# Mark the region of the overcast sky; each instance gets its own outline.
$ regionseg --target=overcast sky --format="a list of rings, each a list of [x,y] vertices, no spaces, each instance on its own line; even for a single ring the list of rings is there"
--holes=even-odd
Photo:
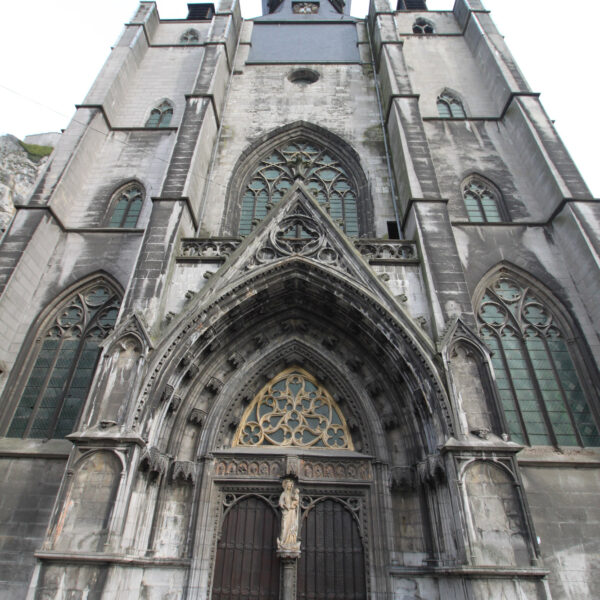
[[[74,104],[81,102],[122,29],[137,8],[138,0],[24,0],[20,2],[3,2],[0,23],[0,133],[11,133],[21,138],[30,133],[60,130],[66,126],[74,111]],[[600,167],[594,141],[600,139],[600,124],[597,107],[600,89],[598,60],[600,56],[596,36],[588,32],[586,23],[600,22],[600,2],[589,0],[577,3],[577,10],[566,0],[483,0],[534,91],[541,92],[543,104],[596,197],[600,197]],[[185,18],[187,11],[185,0],[157,0],[161,18]],[[260,14],[260,0],[241,0],[244,17],[251,18]],[[363,17],[368,9],[368,0],[354,0],[351,11],[354,16]],[[450,10],[454,0],[427,0],[430,10]]]

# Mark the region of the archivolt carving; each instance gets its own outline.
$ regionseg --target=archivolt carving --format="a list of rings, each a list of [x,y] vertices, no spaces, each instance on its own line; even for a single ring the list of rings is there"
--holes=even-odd
[[[257,446],[261,445],[292,446],[338,449],[353,449],[352,441],[343,415],[329,394],[315,379],[302,369],[295,367],[284,371],[265,386],[246,410],[234,440],[233,446]]]

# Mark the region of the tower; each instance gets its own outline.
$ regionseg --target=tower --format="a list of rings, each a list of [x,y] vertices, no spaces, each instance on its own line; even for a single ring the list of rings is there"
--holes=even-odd
[[[453,11],[427,11],[424,2],[401,1],[393,12],[386,0],[373,0],[366,21],[353,19],[344,0],[263,0],[263,17],[244,22],[235,0],[190,5],[187,19],[161,21],[155,2],[142,2],[66,131],[27,203],[20,206],[0,246],[0,320],[3,325],[0,429],[3,470],[1,510],[6,598],[63,598],[328,598],[592,598],[599,522],[598,308],[597,205],[479,0],[457,0]]]

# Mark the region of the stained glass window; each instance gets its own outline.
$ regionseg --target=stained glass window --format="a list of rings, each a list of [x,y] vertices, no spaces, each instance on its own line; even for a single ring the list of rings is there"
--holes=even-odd
[[[324,387],[319,384],[309,373],[299,368],[292,368],[284,371],[273,379],[263,388],[246,409],[234,440],[233,446],[258,446],[262,445],[307,447],[337,449],[353,449],[353,445],[344,417],[336,403]]]
[[[169,127],[173,114],[173,105],[169,102],[165,100],[161,104],[154,108],[152,110],[146,123],[146,127]]]
[[[353,182],[340,162],[333,153],[312,142],[305,140],[298,140],[279,146],[262,159],[246,183],[243,194],[239,227],[239,235],[248,235],[257,223],[265,218],[269,208],[280,200],[296,179],[300,179],[312,193],[314,198],[324,207],[333,219],[341,225],[348,236],[357,237],[359,234],[358,203],[357,191]]]
[[[109,227],[124,228],[131,228],[135,227],[142,207],[144,192],[142,186],[136,183],[132,183],[122,188],[116,193],[111,202],[111,206],[114,206],[109,223]]]
[[[460,100],[453,95],[446,91],[437,98],[437,105],[439,116],[443,118],[466,118],[466,114],[463,106]]]
[[[469,221],[472,222],[499,222],[503,221],[500,204],[501,200],[500,192],[490,183],[481,177],[475,176],[471,176],[463,183],[462,190],[463,197]]]
[[[105,283],[95,283],[76,293],[63,303],[42,333],[41,338],[29,377],[22,392],[19,404],[7,433],[8,437],[62,438],[73,430],[89,388],[100,350],[99,343],[113,328],[119,308],[120,300],[114,289]]]
[[[498,388],[511,435],[514,440],[531,445],[600,446],[600,435],[585,394],[563,331],[555,318],[532,289],[507,276],[502,276],[485,292],[479,308],[478,317],[480,334],[492,352],[492,359]]]

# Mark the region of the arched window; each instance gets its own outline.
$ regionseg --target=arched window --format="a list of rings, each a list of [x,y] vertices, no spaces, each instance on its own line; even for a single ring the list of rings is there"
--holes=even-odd
[[[298,139],[291,142],[282,143],[263,157],[248,178],[243,191],[239,229],[239,235],[248,235],[255,225],[265,217],[269,208],[280,200],[296,179],[301,180],[312,193],[314,197],[343,228],[347,236],[359,236],[359,222],[357,202],[358,196],[354,181],[334,153],[314,142],[303,139]]]
[[[414,23],[412,29],[414,34],[434,34],[434,28],[433,24],[429,21],[423,18],[419,17]]]
[[[310,374],[297,366],[284,371],[270,381],[251,402],[244,414],[234,440],[233,446],[275,446],[329,449],[355,449],[343,415],[333,398]]]
[[[109,223],[109,227],[122,228],[130,228],[135,227],[141,210],[144,196],[144,189],[139,183],[130,183],[119,189],[114,195],[111,201],[112,212]]]
[[[180,44],[195,44],[199,43],[199,34],[197,30],[193,29],[188,29],[181,35],[180,40]]]
[[[145,126],[148,127],[169,127],[173,114],[173,105],[169,101],[165,100],[161,104],[154,108],[152,110]]]
[[[99,344],[114,327],[120,304],[120,297],[114,288],[105,281],[96,281],[85,286],[65,299],[51,314],[42,325],[30,364],[30,371],[21,393],[20,400],[7,433],[8,437],[53,438],[62,438],[73,430],[89,388],[100,351]]]
[[[480,335],[493,353],[492,360],[501,399],[511,435],[517,441],[531,445],[600,446],[600,436],[574,362],[573,347],[567,340],[570,334],[532,288],[508,274],[502,274],[485,291],[478,310],[478,322]]]
[[[472,175],[465,180],[462,185],[462,193],[469,221],[472,222],[500,222],[505,221],[501,193],[493,184],[482,177],[476,175]]]
[[[443,118],[466,118],[466,114],[462,103],[456,96],[445,90],[437,99],[437,105],[439,116]]]

